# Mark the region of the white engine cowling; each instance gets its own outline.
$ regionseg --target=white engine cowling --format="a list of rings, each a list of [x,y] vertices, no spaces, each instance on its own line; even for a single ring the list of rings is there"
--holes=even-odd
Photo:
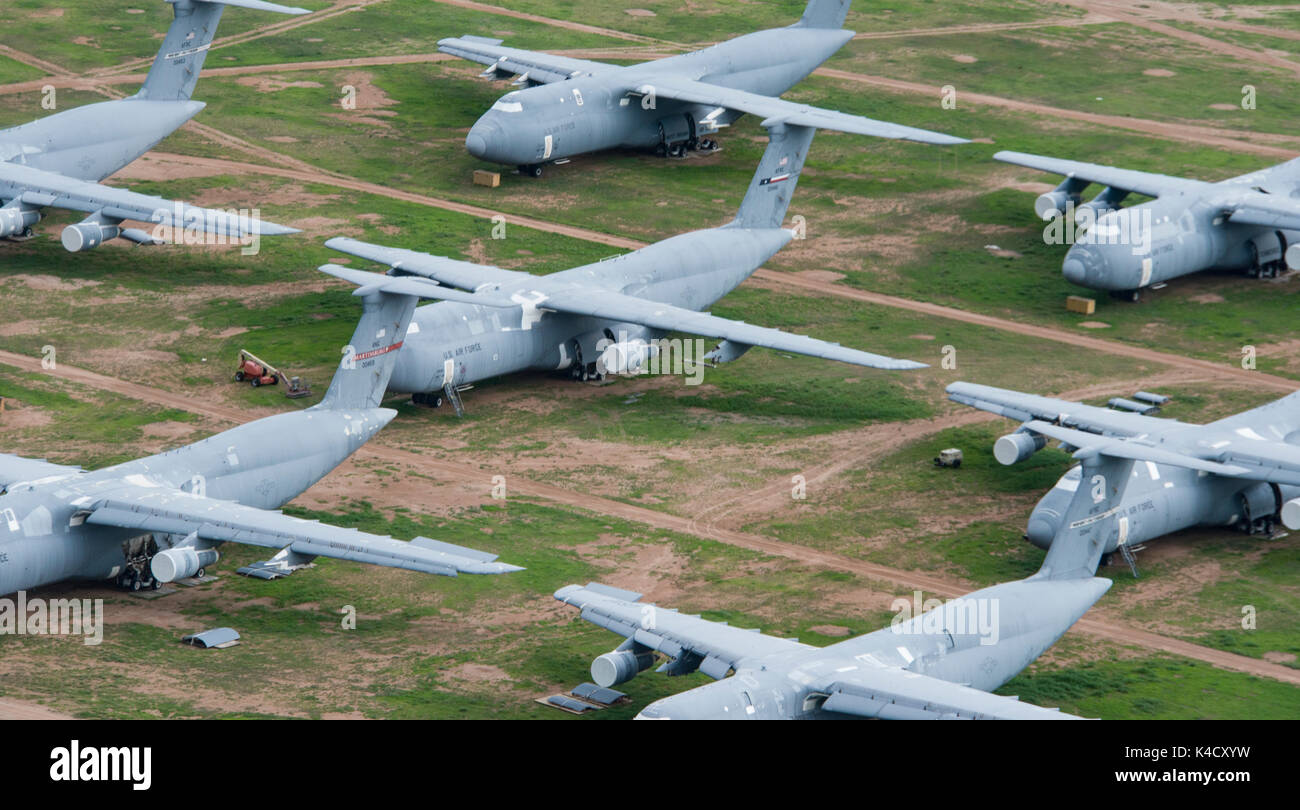
[[[1026,432],[1016,432],[999,438],[994,444],[994,456],[999,463],[1009,466],[1027,459],[1045,446],[1046,440],[1043,436]]]
[[[1300,270],[1300,243],[1296,243],[1288,246],[1283,257],[1288,268],[1292,270]]]
[[[202,568],[215,564],[219,558],[218,552],[213,549],[198,550],[188,546],[160,551],[151,560],[151,573],[160,583],[167,583],[193,576]]]
[[[40,212],[32,210],[26,210],[16,207],[5,207],[0,209],[0,238],[6,238],[20,235],[26,232],[28,228],[37,223],[41,218]]]
[[[652,665],[654,661],[654,652],[635,653],[631,650],[617,650],[595,658],[591,667],[591,674],[594,682],[601,687],[608,688],[628,681]]]
[[[1300,529],[1300,497],[1286,502],[1282,507],[1281,512],[1281,518],[1284,525],[1291,530],[1296,530]]]
[[[597,361],[597,370],[605,374],[623,374],[632,375],[644,373],[650,360],[658,355],[658,346],[639,338],[628,341],[611,343],[601,353]]]
[[[1051,220],[1066,213],[1067,204],[1071,202],[1078,203],[1079,197],[1058,189],[1041,195],[1035,200],[1035,212],[1042,220]]]
[[[120,227],[87,220],[67,227],[63,231],[61,235],[61,241],[66,250],[73,253],[87,251],[97,248],[105,242],[118,237],[121,232]]]

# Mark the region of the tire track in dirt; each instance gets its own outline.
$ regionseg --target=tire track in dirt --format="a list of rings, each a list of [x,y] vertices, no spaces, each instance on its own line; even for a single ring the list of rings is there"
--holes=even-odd
[[[972,585],[916,572],[911,572],[732,530],[714,529],[711,540],[803,564],[848,572],[902,587],[927,591],[946,597],[956,597],[972,591]],[[0,350],[0,362],[33,373],[49,374],[89,387],[108,391],[144,402],[182,410],[239,424],[260,416],[111,377],[61,363],[54,371],[41,368],[41,359]],[[1099,620],[1083,620],[1074,627],[1104,639],[1177,654],[1223,668],[1300,685],[1300,670],[1238,655]],[[582,493],[507,473],[511,488],[518,493],[546,500],[582,511],[613,517],[691,536],[693,519]],[[373,441],[354,454],[357,459],[376,458],[463,483],[491,488],[491,476],[503,473],[501,464],[487,470],[388,446]]]
[[[1268,65],[1300,75],[1300,63],[1265,51],[1238,45],[1178,28],[1156,20],[1148,16],[1132,13],[1132,6],[1093,0],[1043,0],[1047,2],[1066,4],[1110,17],[1114,20],[1200,47],[1212,53]],[[1177,14],[1157,10],[1161,17],[1173,17],[1180,21],[1201,25],[1207,24],[1206,19],[1198,15],[1185,13]],[[1257,32],[1267,36],[1271,31]]]
[[[4,45],[0,45],[0,54],[16,61],[38,69],[50,74],[54,77],[65,77],[74,75],[63,67]]]
[[[979,23],[941,27],[869,32],[857,32],[853,40],[871,40],[965,34],[995,33],[1005,31],[1014,31],[1052,27],[1104,24],[1113,21],[1104,16],[1089,14],[1081,18],[1072,17],[1017,23]]]
[[[481,12],[519,19],[568,30],[599,35],[656,46],[666,46],[680,50],[695,47],[646,36],[571,21],[545,17],[468,0],[432,0],[438,3]]]
[[[830,455],[823,462],[800,471],[809,489],[860,465],[863,460],[894,452],[905,445],[946,429],[1005,420],[997,415],[962,407],[959,411],[936,418],[870,426],[836,433],[836,444],[844,444],[848,449]],[[692,534],[712,538],[723,520],[738,511],[759,512],[774,511],[763,506],[782,505],[790,498],[791,483],[783,478],[761,488],[742,493],[722,501],[701,506],[691,503],[684,508],[692,514]],[[1057,394],[1059,398],[1078,401],[1106,395],[1127,395],[1136,390],[1157,390],[1164,386],[1205,381],[1202,375],[1184,370],[1173,370],[1125,382],[1107,382]]]

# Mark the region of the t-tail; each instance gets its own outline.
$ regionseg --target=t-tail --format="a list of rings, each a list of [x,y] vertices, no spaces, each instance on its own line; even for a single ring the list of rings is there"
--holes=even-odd
[[[1127,541],[1129,518],[1122,513],[1121,507],[1126,489],[1133,475],[1134,460],[1113,457],[1097,451],[1084,449],[1075,455],[1082,460],[1080,483],[1063,517],[1061,527],[1051,545],[1039,571],[1035,576],[1054,580],[1090,578],[1095,575],[1101,558],[1108,548],[1117,547]]]
[[[371,287],[362,287],[353,293],[363,299],[363,313],[349,345],[342,348],[340,364],[322,401],[314,407],[326,410],[356,410],[378,408],[385,393],[419,297],[387,292]]]
[[[852,0],[810,0],[800,20],[796,25],[800,27],[824,29],[842,29]]]
[[[812,127],[791,125],[780,120],[763,122],[769,133],[769,142],[732,226],[756,229],[781,228],[816,130]]]
[[[156,101],[190,101],[225,7],[230,6],[295,15],[308,14],[310,10],[255,0],[165,0],[173,5],[175,18],[166,35],[144,84],[136,97]]]

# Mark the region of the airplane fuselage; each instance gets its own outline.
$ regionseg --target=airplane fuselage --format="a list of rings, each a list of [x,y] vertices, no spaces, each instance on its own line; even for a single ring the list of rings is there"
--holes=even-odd
[[[0,595],[71,579],[112,579],[120,574],[127,559],[143,553],[152,536],[128,529],[87,524],[84,517],[94,505],[124,487],[166,487],[260,508],[278,508],[309,488],[359,448],[396,414],[390,409],[352,411],[306,411],[280,414],[245,424],[184,447],[92,472],[80,472],[12,484],[0,493]]]
[[[1285,502],[1300,496],[1300,487],[1245,481],[1163,464],[1137,461],[1117,513],[1121,518],[1119,534],[1111,539],[1104,553],[1116,553],[1121,543],[1134,547],[1169,534],[1196,527],[1237,527],[1250,531],[1266,531],[1272,526]],[[1075,466],[1040,500],[1031,513],[1025,539],[1046,550],[1063,529],[1062,516],[1080,488],[1080,467]]]
[[[60,112],[32,122],[0,132],[0,160],[17,163],[83,180],[97,182],[110,176],[140,157],[201,111],[207,105],[196,101],[156,101],[129,98],[87,105]]]
[[[739,116],[729,111],[661,98],[652,93],[656,77],[691,79],[768,96],[778,96],[810,74],[853,36],[849,31],[794,27],[753,33],[698,51],[508,93],[475,123],[465,141],[471,154],[489,162],[521,166],[538,165],[589,152],[615,148],[652,148],[663,144],[689,140],[731,123]],[[629,88],[650,87],[649,94],[629,95]]]
[[[1235,223],[1223,217],[1220,199],[1224,188],[1220,184],[1206,186],[1204,191],[1173,194],[1103,215],[1068,251],[1061,267],[1068,281],[1093,289],[1112,291],[1133,291],[1205,270],[1264,271],[1280,266],[1288,246],[1300,242],[1300,233]]]
[[[662,334],[640,325],[546,311],[544,301],[537,303],[525,293],[519,296],[520,306],[507,309],[443,301],[417,308],[389,384],[389,391],[417,393],[437,391],[449,383],[457,386],[524,370],[561,370],[591,365],[610,342],[657,339]],[[792,232],[784,229],[749,229],[726,227],[679,235],[621,256],[555,273],[547,280],[568,281],[591,288],[593,297],[606,290],[700,311],[729,293],[793,238]]]

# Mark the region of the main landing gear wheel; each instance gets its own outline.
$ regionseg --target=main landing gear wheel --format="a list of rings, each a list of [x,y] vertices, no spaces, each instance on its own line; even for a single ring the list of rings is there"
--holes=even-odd
[[[671,158],[683,158],[686,152],[686,148],[684,144],[679,143],[671,145],[667,148],[667,155]]]
[[[529,176],[535,178],[540,178],[543,173],[543,167],[539,164],[526,164],[518,167],[519,173],[524,176]]]
[[[1129,290],[1113,291],[1109,294],[1113,299],[1135,303],[1139,302],[1141,297],[1141,289]]]
[[[718,143],[716,140],[709,138],[704,138],[699,143],[698,149],[703,152],[712,152],[716,151],[720,148]]]

